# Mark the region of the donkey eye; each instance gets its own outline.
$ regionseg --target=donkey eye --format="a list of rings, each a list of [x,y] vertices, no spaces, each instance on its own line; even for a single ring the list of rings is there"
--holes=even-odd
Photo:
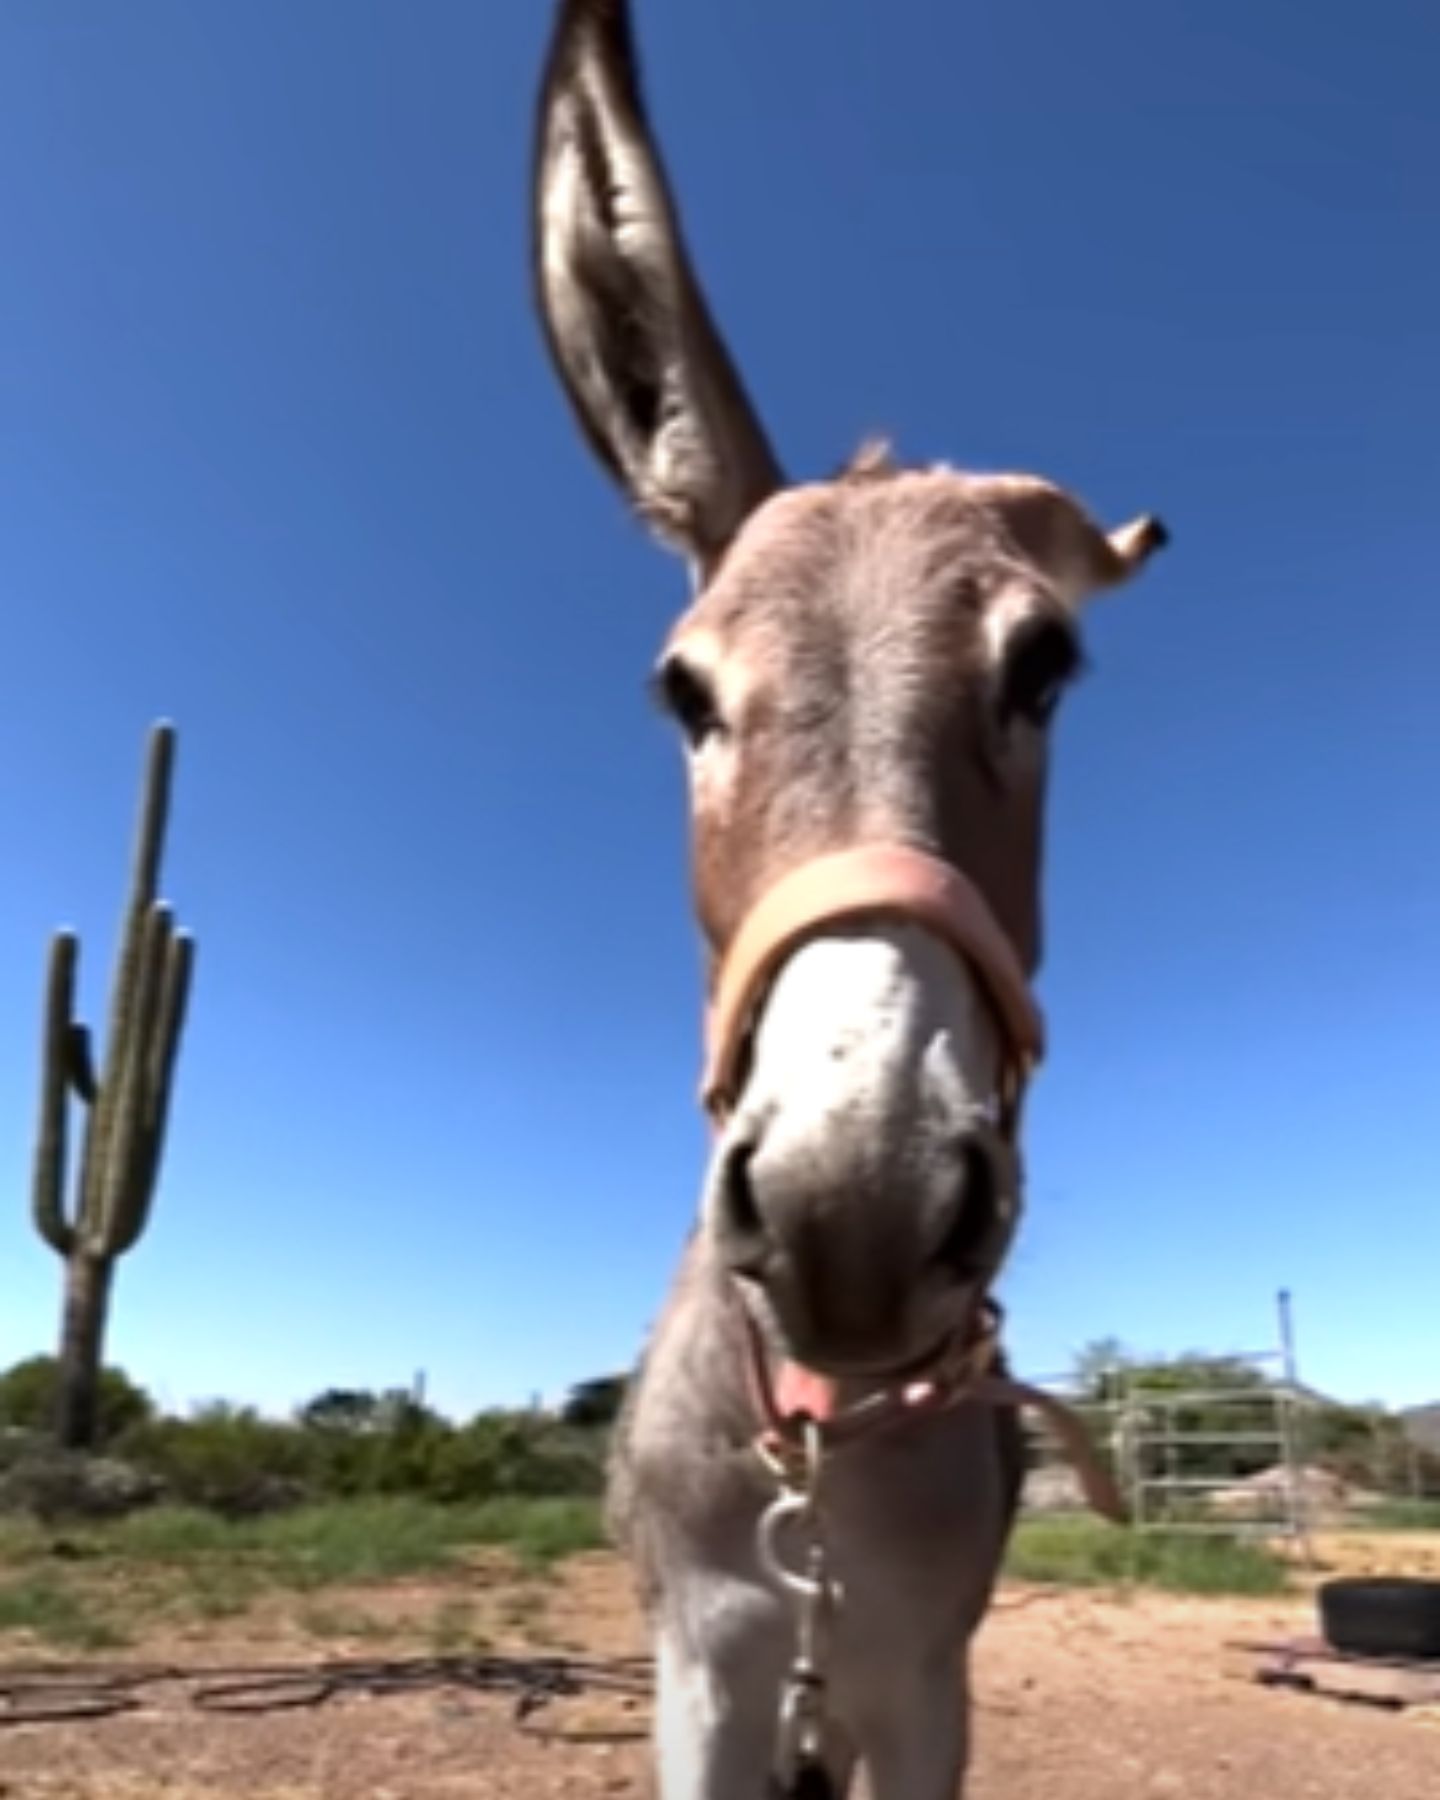
[[[677,654],[666,658],[657,672],[654,685],[660,702],[679,724],[692,748],[696,748],[722,726],[714,688],[709,678]]]
[[[1039,728],[1049,723],[1065,689],[1079,671],[1083,657],[1072,629],[1051,618],[1023,626],[1009,647],[1000,676],[998,702],[1002,724],[1019,717]]]

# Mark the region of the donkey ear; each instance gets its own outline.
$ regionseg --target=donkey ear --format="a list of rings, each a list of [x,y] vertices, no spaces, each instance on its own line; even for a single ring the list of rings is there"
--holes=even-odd
[[[627,0],[561,0],[539,101],[533,173],[533,260],[538,304],[550,353],[587,440],[655,533],[688,556],[703,581],[749,513],[782,482],[779,466],[707,307],[689,259],[643,101]]]

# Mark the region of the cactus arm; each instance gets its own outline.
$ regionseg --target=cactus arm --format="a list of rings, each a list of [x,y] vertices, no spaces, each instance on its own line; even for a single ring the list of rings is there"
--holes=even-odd
[[[134,1242],[143,1230],[151,1195],[139,1177],[144,1164],[148,1100],[149,1051],[159,1013],[164,973],[174,923],[169,907],[152,905],[146,918],[131,1009],[121,1028],[115,1092],[110,1112],[111,1128],[99,1174],[97,1206],[84,1222],[83,1241],[94,1256],[109,1258],[118,1255],[125,1244]]]
[[[133,1247],[146,1226],[157,1183],[174,1081],[174,1071],[193,969],[194,943],[189,935],[167,931],[157,1003],[142,1052],[143,1064],[139,1114],[132,1160],[124,1166],[130,1195],[116,1217],[111,1234],[116,1256]]]
[[[175,1078],[175,1070],[193,976],[196,949],[193,934],[174,931],[169,940],[158,1014],[152,1038],[148,1070],[149,1100],[147,1124],[156,1137],[163,1137]]]
[[[140,1202],[130,1212],[131,1225],[116,1233],[115,1256],[124,1255],[144,1230],[160,1175],[160,1157],[164,1151],[170,1099],[175,1091],[175,1066],[194,967],[194,939],[186,932],[175,932],[170,939],[157,1019],[149,1047],[146,1110],[140,1136],[139,1161],[130,1176],[140,1189]]]
[[[174,749],[174,728],[160,724],[151,731],[142,796],[136,827],[131,888],[123,922],[116,970],[101,1099],[107,1086],[118,1092],[129,1057],[133,1010],[144,973],[143,966],[152,910],[156,903],[163,842],[168,816]]]
[[[168,819],[175,747],[175,732],[172,724],[162,723],[153,727],[149,741],[141,804],[137,821],[132,878],[132,904],[142,917],[157,897],[163,845]]]
[[[78,957],[78,940],[72,932],[59,932],[52,941],[47,980],[40,1110],[33,1175],[33,1203],[36,1226],[43,1238],[61,1256],[69,1256],[75,1241],[74,1229],[64,1214],[64,1195],[67,1155],[67,1114],[70,1046],[72,1041],[75,976]]]
[[[120,1112],[132,1046],[139,989],[144,978],[147,935],[158,882],[169,805],[175,741],[174,727],[159,723],[150,733],[142,793],[135,832],[131,887],[122,926],[114,976],[110,1017],[102,1071],[87,1131],[81,1171],[78,1229],[91,1245],[103,1242],[114,1226],[109,1216],[113,1203],[111,1184],[116,1163],[116,1140],[122,1129]]]

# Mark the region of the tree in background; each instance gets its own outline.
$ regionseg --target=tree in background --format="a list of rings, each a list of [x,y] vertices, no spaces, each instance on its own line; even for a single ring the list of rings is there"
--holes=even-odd
[[[1121,1340],[1111,1336],[1091,1341],[1075,1354],[1072,1369],[1072,1376],[1082,1395],[1088,1400],[1099,1401],[1109,1397],[1116,1378],[1134,1362]]]
[[[1440,1497],[1440,1456],[1413,1437],[1404,1414],[1395,1414],[1375,1404],[1363,1406],[1332,1405],[1316,1409],[1305,1420],[1305,1445],[1311,1459],[1354,1485],[1388,1495],[1421,1498]]]
[[[380,1397],[371,1390],[326,1389],[299,1408],[296,1415],[298,1423],[303,1429],[349,1435],[372,1432],[382,1427],[382,1405]]]
[[[1169,1357],[1141,1357],[1112,1337],[1085,1346],[1074,1359],[1073,1373],[1083,1401],[1095,1404],[1126,1400],[1143,1409],[1148,1395],[1165,1429],[1187,1439],[1179,1454],[1187,1475],[1237,1480],[1259,1473],[1278,1459],[1276,1393],[1280,1384],[1254,1363],[1238,1357],[1188,1352]],[[1415,1442],[1404,1416],[1377,1405],[1344,1405],[1304,1391],[1294,1411],[1296,1457],[1300,1463],[1324,1469],[1356,1487],[1387,1495],[1440,1495],[1440,1458]],[[1144,1474],[1158,1473],[1163,1459],[1153,1446]],[[1185,1395],[1182,1401],[1158,1405],[1166,1396]]]
[[[53,1427],[60,1381],[60,1365],[56,1357],[42,1354],[17,1363],[0,1374],[0,1427],[29,1432],[47,1432]],[[150,1396],[117,1367],[102,1368],[97,1389],[95,1442],[101,1448],[129,1431],[150,1421],[156,1412]]]
[[[88,1449],[95,1444],[103,1345],[116,1261],[134,1246],[145,1229],[157,1184],[193,965],[193,938],[175,928],[171,909],[157,898],[174,760],[175,730],[162,723],[151,731],[137,828],[131,882],[113,979],[110,1022],[102,1072],[96,1078],[89,1029],[74,1019],[78,940],[74,932],[59,931],[52,942],[47,985],[40,1112],[34,1166],[33,1203],[36,1229],[66,1264],[55,1430],[63,1448]],[[88,1110],[79,1171],[67,1206],[68,1126],[72,1098]]]
[[[610,1375],[579,1382],[570,1389],[560,1414],[563,1423],[579,1428],[610,1427],[616,1422],[628,1387],[628,1376]]]

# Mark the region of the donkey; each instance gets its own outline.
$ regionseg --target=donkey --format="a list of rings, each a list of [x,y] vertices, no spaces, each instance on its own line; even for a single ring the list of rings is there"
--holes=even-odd
[[[988,1298],[1020,1219],[1019,1097],[1043,1044],[1031,984],[1041,953],[1039,882],[1048,731],[1060,697],[1082,663],[1078,619],[1085,599],[1130,577],[1167,538],[1150,517],[1106,533],[1069,494],[1039,478],[904,467],[870,446],[831,480],[789,486],[701,293],[646,112],[626,0],[560,0],[539,97],[532,177],[534,291],[549,353],[589,446],[654,533],[688,562],[692,602],[669,634],[653,679],[689,759],[693,896],[710,969],[705,1096],[715,1129],[697,1220],[626,1399],[610,1467],[608,1517],[635,1571],[656,1654],[655,1756],[664,1800],[758,1800],[767,1793],[845,1793],[862,1767],[875,1800],[952,1800],[967,1767],[969,1645],[988,1606],[1019,1496],[1023,1447],[1014,1389],[997,1380],[996,1313]],[[806,1568],[783,1546],[793,1525],[804,1539]]]

